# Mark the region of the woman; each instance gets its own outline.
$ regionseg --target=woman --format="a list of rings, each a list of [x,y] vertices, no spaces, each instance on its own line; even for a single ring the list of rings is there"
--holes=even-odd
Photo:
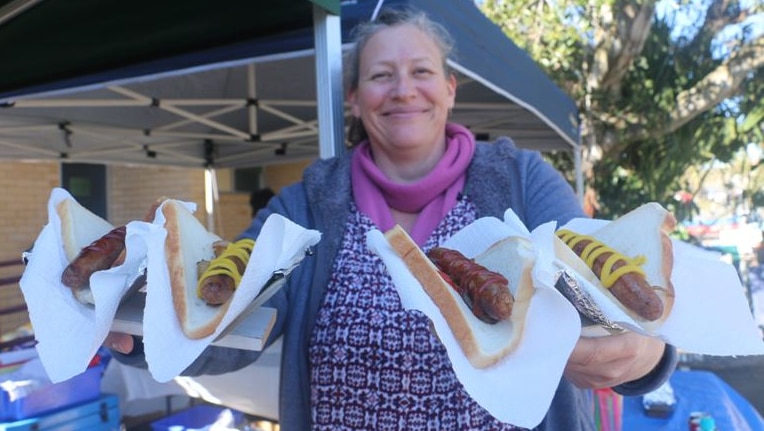
[[[348,155],[316,162],[305,171],[302,182],[284,189],[256,218],[243,236],[256,237],[269,213],[279,213],[303,226],[323,232],[314,255],[304,261],[268,305],[280,310],[271,338],[284,334],[280,398],[280,424],[285,431],[303,430],[434,429],[516,429],[495,420],[466,394],[451,368],[445,349],[431,332],[425,315],[404,311],[382,261],[366,248],[365,233],[374,228],[385,230],[400,223],[425,250],[437,245],[477,218],[487,216],[501,217],[510,206],[530,229],[553,219],[561,223],[584,215],[568,183],[535,152],[518,150],[506,137],[492,144],[476,143],[468,129],[446,121],[455,101],[456,83],[445,62],[453,47],[447,33],[421,13],[405,10],[382,11],[377,21],[358,28],[356,46],[349,59],[349,101],[355,121],[350,138],[358,144]],[[649,390],[663,383],[675,365],[675,351],[658,340],[631,334],[596,339],[583,339],[576,345],[547,416],[538,430],[588,430],[594,427],[580,388],[618,386],[619,391],[631,394]],[[187,370],[187,374],[228,372],[256,360],[257,353],[211,347]],[[137,351],[129,355],[116,355],[118,360],[138,364],[143,360]],[[118,350],[131,351],[132,339],[119,346]]]

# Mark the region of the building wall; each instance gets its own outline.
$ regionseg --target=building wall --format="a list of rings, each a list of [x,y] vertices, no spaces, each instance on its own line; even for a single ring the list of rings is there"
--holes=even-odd
[[[268,166],[264,169],[263,178],[264,184],[270,187],[277,193],[285,186],[301,180],[304,169],[309,165],[311,161],[303,161],[290,164]]]
[[[0,200],[0,262],[6,262],[14,265],[0,266],[0,278],[11,278],[19,276],[23,270],[21,257],[24,250],[30,248],[40,231],[47,221],[46,205],[51,188],[60,184],[60,171],[58,163],[16,163],[0,162],[0,189],[2,193]],[[7,308],[24,304],[17,282],[9,282],[0,285],[0,308]],[[25,312],[0,316],[0,335],[11,331],[29,322]]]
[[[206,218],[204,212],[204,169],[199,169],[160,167],[109,166],[107,170],[108,192],[108,220],[115,225],[121,225],[133,220],[143,219],[153,203],[161,197],[165,197],[197,203],[196,217],[206,225]]]
[[[0,199],[0,262],[21,262],[22,251],[29,249],[48,220],[46,206],[52,188],[61,186],[60,164],[56,162],[30,162],[0,161],[0,190],[4,190]],[[143,219],[153,202],[161,196],[197,203],[196,216],[204,225],[208,224],[205,210],[204,179],[204,170],[172,167],[118,166],[107,167],[107,220],[116,226],[134,220]],[[249,204],[249,193],[221,190],[216,211],[214,231],[224,239],[232,240],[248,226],[251,220],[251,210]],[[300,179],[304,168],[308,162],[272,166],[264,169],[262,183],[276,191]],[[17,283],[0,284],[0,308],[23,304],[23,297]],[[0,336],[28,323],[28,316],[24,312],[0,317]],[[17,276],[24,270],[22,265],[0,266],[0,279]],[[221,171],[219,175],[230,175],[229,171]],[[230,181],[220,181],[227,185]]]
[[[251,219],[251,208],[249,202],[249,193],[228,191],[220,193],[220,218],[222,223],[217,234],[226,239],[233,239],[250,225]],[[301,180],[303,170],[311,161],[305,161],[289,164],[282,164],[265,167],[262,174],[261,183],[265,187],[270,187],[276,194],[285,186]],[[218,182],[222,185],[231,183],[221,178]],[[229,172],[223,171],[218,174],[224,178]]]

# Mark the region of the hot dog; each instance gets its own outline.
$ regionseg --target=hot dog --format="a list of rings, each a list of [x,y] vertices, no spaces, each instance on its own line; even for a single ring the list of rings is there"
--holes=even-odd
[[[555,246],[556,255],[592,284],[636,321],[651,327],[661,324],[668,316],[673,305],[674,289],[670,279],[673,265],[673,253],[671,241],[668,235],[677,224],[672,214],[656,203],[647,203],[608,224],[590,235],[582,235],[566,229],[558,230],[557,235],[560,240]]]
[[[55,208],[60,221],[61,242],[66,260],[68,264],[62,274],[61,280],[62,284],[72,290],[74,297],[80,302],[87,305],[93,305],[94,301],[89,285],[90,276],[97,271],[109,268],[117,264],[124,251],[124,226],[116,228],[105,220],[88,210],[71,197],[59,202]]]
[[[73,199],[65,199],[60,202],[56,208],[61,224],[62,241],[67,259],[69,263],[62,273],[61,280],[62,284],[70,289],[77,300],[86,305],[94,305],[94,299],[90,287],[90,277],[96,272],[121,265],[125,258],[125,243],[126,225],[115,227],[83,207]],[[153,219],[155,210],[165,198],[161,198],[153,203],[143,220],[149,222]],[[142,283],[143,279],[136,279],[135,283]],[[93,238],[88,245],[83,242]]]
[[[387,241],[438,308],[467,359],[475,368],[486,368],[496,364],[512,352],[522,339],[527,311],[534,290],[531,275],[531,270],[535,261],[535,255],[531,242],[524,238],[510,237],[498,242],[469,262],[465,257],[451,253],[435,252],[443,259],[452,259],[444,265],[452,272],[472,273],[472,282],[489,282],[481,286],[467,287],[451,287],[457,280],[448,281],[444,274],[399,225],[384,233]],[[486,284],[496,283],[496,276],[485,277],[489,270],[498,274],[506,280],[510,293],[514,300],[508,317],[489,323],[477,317],[457,289],[468,289],[473,297],[472,302],[491,302],[502,295],[494,296],[495,288],[486,288]],[[462,282],[463,274],[456,277]]]
[[[214,333],[228,309],[236,287],[248,262],[251,249],[247,246],[228,247],[234,255],[243,248],[248,250],[238,256],[248,261],[238,267],[221,248],[224,243],[220,237],[208,231],[180,201],[170,199],[164,202],[160,208],[165,220],[164,227],[167,233],[165,241],[165,262],[168,272],[173,304],[180,325],[185,335],[192,339],[204,338]],[[217,264],[213,265],[217,257],[219,261],[228,261],[225,273],[215,273]],[[234,282],[230,291],[226,291],[227,278],[231,278]],[[205,298],[213,300],[214,304],[208,303]],[[207,268],[211,269],[205,277],[204,273]],[[216,293],[208,288],[217,289]]]

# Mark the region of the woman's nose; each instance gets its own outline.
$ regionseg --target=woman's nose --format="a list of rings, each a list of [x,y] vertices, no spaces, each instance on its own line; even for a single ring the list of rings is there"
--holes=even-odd
[[[403,75],[404,76],[399,76],[394,85],[393,92],[394,97],[401,98],[405,98],[413,96],[416,93],[414,80],[409,76]]]

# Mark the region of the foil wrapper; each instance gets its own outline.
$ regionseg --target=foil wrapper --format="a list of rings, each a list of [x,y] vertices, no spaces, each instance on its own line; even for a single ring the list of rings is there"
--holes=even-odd
[[[596,304],[589,293],[581,287],[577,280],[565,270],[561,270],[557,272],[557,280],[554,287],[564,295],[578,311],[582,319],[582,326],[598,325],[609,332],[614,333],[624,332],[625,328],[610,320],[605,316]]]
[[[669,382],[665,382],[664,384],[655,390],[644,395],[642,399],[643,408],[647,416],[663,418],[669,417],[673,413],[676,408],[677,400],[672,387]]]

